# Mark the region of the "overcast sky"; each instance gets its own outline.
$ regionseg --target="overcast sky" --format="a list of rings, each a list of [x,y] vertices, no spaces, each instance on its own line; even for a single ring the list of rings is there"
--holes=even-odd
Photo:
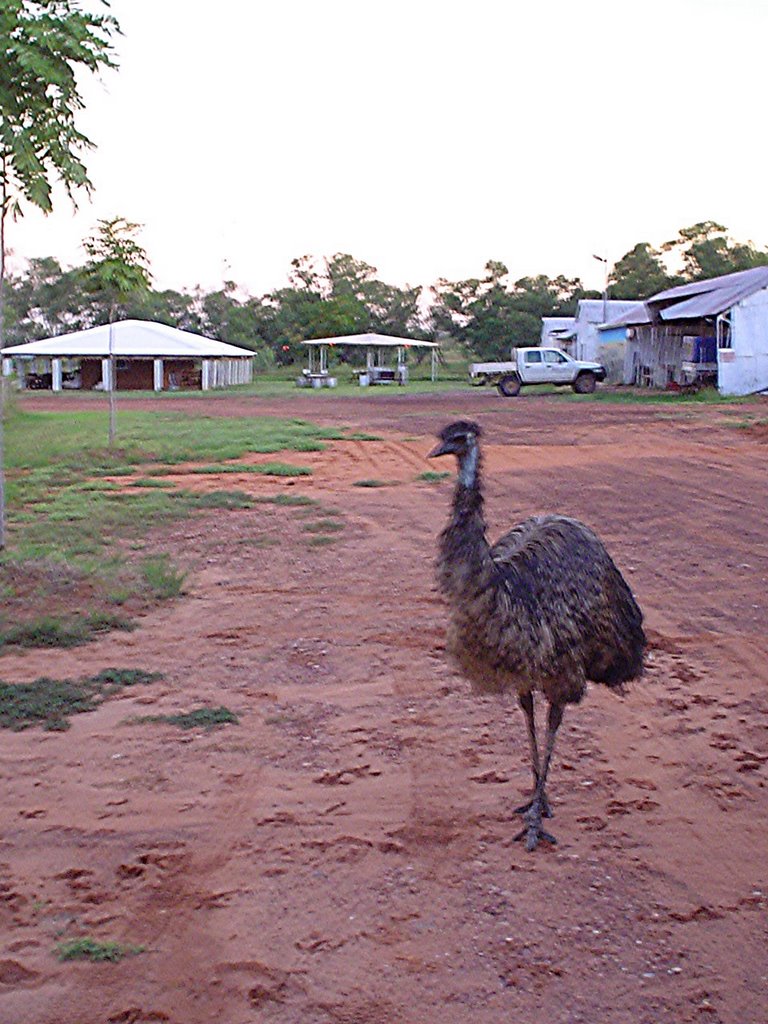
[[[606,254],[613,263],[639,240],[659,244],[700,219],[719,219],[737,239],[768,246],[768,205],[766,201],[765,66],[768,14],[767,0],[580,0],[460,0],[223,0],[199,6],[186,0],[112,0],[124,34],[116,42],[120,69],[84,83],[86,106],[78,125],[97,146],[86,159],[95,190],[91,202],[83,195],[76,215],[63,195],[48,218],[31,211],[7,233],[16,258],[55,255],[67,267],[85,261],[80,243],[102,218],[120,215],[144,225],[140,240],[150,256],[156,287],[213,289],[229,278],[256,296],[284,284],[292,257],[348,252],[376,266],[383,280],[403,286],[480,275],[488,258],[504,261],[514,277],[538,273],[580,276],[588,287],[602,287],[602,268],[591,254]]]

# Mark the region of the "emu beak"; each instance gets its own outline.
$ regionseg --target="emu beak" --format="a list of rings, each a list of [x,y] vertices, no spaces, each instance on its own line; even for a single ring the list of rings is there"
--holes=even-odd
[[[427,458],[433,458],[448,454],[450,454],[450,450],[449,450],[444,442],[440,442],[440,443],[428,453]]]

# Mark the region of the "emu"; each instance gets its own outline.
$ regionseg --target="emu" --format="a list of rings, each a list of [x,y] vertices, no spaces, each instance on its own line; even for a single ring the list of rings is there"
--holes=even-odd
[[[536,516],[521,522],[492,546],[487,542],[481,482],[480,427],[471,421],[457,421],[445,427],[429,457],[455,455],[458,461],[458,478],[449,521],[440,536],[437,566],[439,586],[452,608],[446,648],[479,693],[515,693],[526,718],[534,786],[531,800],[514,811],[523,815],[524,826],[514,840],[525,839],[529,852],[542,840],[555,844],[557,839],[542,827],[542,817],[553,817],[545,789],[558,729],[562,721],[565,705],[581,702],[588,679],[623,693],[623,684],[642,675],[645,642],[641,612],[630,589],[599,538],[585,524],[561,515]],[[534,693],[540,692],[549,704],[543,761],[539,759],[534,704]]]

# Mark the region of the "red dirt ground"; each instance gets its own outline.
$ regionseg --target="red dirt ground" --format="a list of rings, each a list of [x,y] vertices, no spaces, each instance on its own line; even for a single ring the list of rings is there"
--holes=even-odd
[[[431,397],[397,393],[350,399],[313,395],[282,401],[253,398],[165,400],[162,407],[227,415],[294,415],[382,435],[380,441],[337,443],[296,460],[314,467],[312,478],[274,481],[252,474],[186,478],[184,485],[238,487],[258,495],[301,492],[342,513],[333,542],[313,547],[307,526],[324,517],[320,510],[267,505],[192,519],[148,538],[191,571],[187,596],[143,618],[136,633],[112,634],[77,650],[4,654],[0,675],[10,682],[91,673],[112,665],[162,671],[166,678],[74,718],[69,733],[3,733],[0,760],[5,805],[0,840],[0,1019],[7,1024],[398,1024],[532,1022],[555,1024],[765,1024],[768,983],[768,748],[768,567],[766,437],[733,427],[744,407],[637,407],[460,391]],[[487,514],[492,538],[526,514],[558,509],[596,527],[638,594],[652,640],[647,675],[622,699],[597,687],[564,719],[550,786],[559,846],[528,853],[513,841],[516,805],[529,786],[524,720],[513,704],[474,697],[444,659],[445,610],[432,582],[435,540],[448,510],[453,484],[418,481],[424,471],[454,468],[424,461],[435,431],[457,415],[477,417],[485,426]],[[241,723],[202,733],[134,721],[135,716],[188,710],[203,703],[228,706]],[[60,963],[56,943],[82,934],[144,948],[118,964]],[[63,407],[46,396],[29,396],[29,408]],[[365,478],[385,481],[385,488],[353,486]]]

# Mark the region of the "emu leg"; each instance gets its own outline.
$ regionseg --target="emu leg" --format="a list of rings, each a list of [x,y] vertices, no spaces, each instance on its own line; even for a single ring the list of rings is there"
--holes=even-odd
[[[534,796],[537,791],[540,772],[540,765],[535,722],[534,702],[533,693],[529,692],[517,698],[526,718],[533,778],[534,782]],[[553,815],[545,794],[542,794],[543,806],[542,812],[544,816],[550,819]],[[533,796],[529,801],[515,809],[514,813],[524,814],[531,808],[534,802]]]
[[[526,837],[526,850],[531,851],[537,846],[540,839],[556,845],[557,839],[541,827],[541,820],[544,815],[545,801],[544,795],[546,780],[555,744],[557,731],[562,721],[563,715],[563,706],[558,704],[551,704],[548,713],[547,735],[544,761],[538,778],[535,792],[529,808],[524,815],[525,827],[514,837],[516,841]]]

